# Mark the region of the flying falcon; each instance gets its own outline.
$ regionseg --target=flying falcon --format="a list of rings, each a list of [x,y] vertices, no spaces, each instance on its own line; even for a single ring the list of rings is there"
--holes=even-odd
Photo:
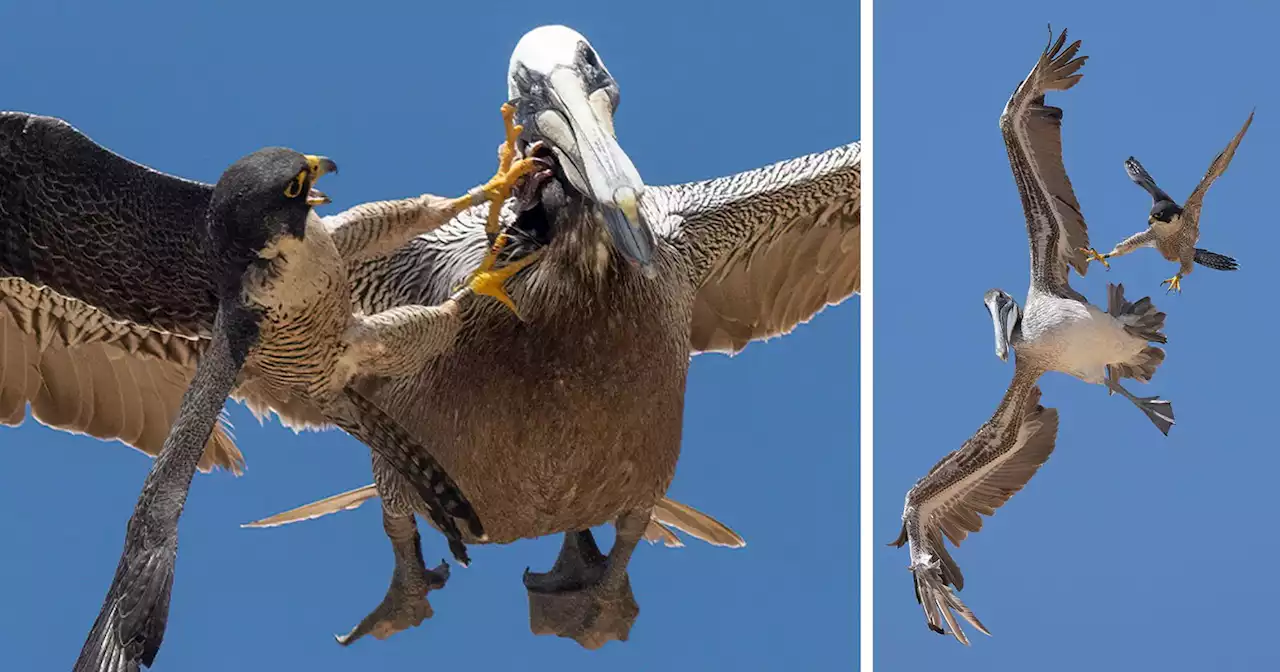
[[[1044,92],[1070,90],[1080,79],[1086,56],[1077,57],[1079,40],[1065,47],[1066,30],[1043,51],[1030,75],[1016,89],[1001,115],[1000,126],[1024,209],[1031,254],[1031,279],[1025,311],[1003,290],[988,290],[983,300],[993,320],[997,356],[1006,360],[1011,347],[1016,351],[1014,377],[995,415],[959,450],[943,459],[909,491],[903,513],[903,532],[893,545],[909,544],[916,592],[930,628],[942,634],[944,621],[958,641],[969,643],[951,612],[956,611],[976,629],[990,633],[952,591],[963,588],[963,577],[941,542],[944,535],[956,545],[982,525],[980,514],[990,515],[1025,484],[1053,450],[1057,424],[1056,411],[1039,407],[1038,378],[1048,371],[1059,371],[1120,393],[1135,403],[1164,434],[1174,425],[1170,402],[1134,396],[1118,384],[1117,377],[1149,381],[1165,354],[1149,342],[1164,343],[1163,317],[1146,297],[1133,304],[1124,299],[1122,286],[1108,286],[1108,311],[1101,311],[1068,285],[1070,267],[1083,275],[1088,265],[1080,249],[1088,246],[1087,229],[1060,155],[1062,109],[1045,105]]]
[[[1172,277],[1160,283],[1169,285],[1169,291],[1180,292],[1180,280],[1191,272],[1197,263],[1215,270],[1232,271],[1239,269],[1236,259],[1196,247],[1199,237],[1199,220],[1204,198],[1213,182],[1225,172],[1253,119],[1252,111],[1245,123],[1223,151],[1216,156],[1205,175],[1181,207],[1168,194],[1161,189],[1137,159],[1131,156],[1125,162],[1125,169],[1131,180],[1150,194],[1153,201],[1148,220],[1149,228],[1117,244],[1111,252],[1100,254],[1092,248],[1082,250],[1091,258],[1101,262],[1109,269],[1109,258],[1124,255],[1143,247],[1155,247],[1166,260],[1180,263],[1179,271]]]
[[[384,457],[426,503],[425,511],[445,533],[457,560],[467,562],[458,520],[473,538],[484,539],[483,526],[465,496],[420,442],[348,382],[359,374],[400,375],[450,347],[462,323],[460,299],[502,284],[506,267],[473,274],[471,284],[438,306],[404,305],[380,313],[353,314],[347,265],[386,251],[477,203],[504,200],[513,181],[532,164],[507,162],[498,177],[460,198],[423,197],[361,206],[325,223],[310,208],[329,200],[311,184],[337,166],[329,159],[274,148],[252,155],[227,172],[223,189],[162,174],[113,154],[61,120],[18,113],[0,113],[0,268],[4,277],[3,418],[21,420],[29,400],[38,418],[62,428],[125,440],[155,452],[156,428],[172,421],[181,392],[222,327],[224,299],[244,275],[244,301],[260,319],[250,353],[234,372],[235,395],[252,404],[300,412],[348,431]],[[239,456],[225,436],[205,436],[200,451],[158,459],[134,516],[120,569],[80,663],[84,670],[110,658],[131,666],[154,657],[164,625],[175,553],[158,553],[139,566],[148,549],[176,549],[177,520],[190,480],[200,463],[235,466]],[[227,395],[194,389],[188,393],[206,401]],[[210,390],[220,378],[196,381]],[[189,446],[189,435],[169,434]]]

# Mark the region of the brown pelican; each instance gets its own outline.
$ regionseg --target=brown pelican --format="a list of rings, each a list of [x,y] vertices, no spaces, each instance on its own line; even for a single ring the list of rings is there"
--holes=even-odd
[[[421,438],[468,495],[494,544],[564,532],[562,552],[550,572],[525,574],[533,631],[571,637],[588,648],[626,637],[637,612],[625,568],[672,478],[680,449],[684,388],[691,352],[736,352],[752,341],[782,334],[859,289],[859,147],[856,143],[732,176],[674,186],[646,186],[614,135],[618,85],[586,38],[562,25],[534,29],[520,40],[510,61],[509,92],[523,128],[521,154],[541,162],[502,212],[506,260],[537,252],[541,259],[507,283],[523,322],[494,302],[473,304],[455,348],[406,379],[367,379],[359,388]],[[483,210],[475,208],[384,258],[354,269],[355,294],[363,311],[381,311],[403,303],[438,303],[467,276],[488,247]],[[412,516],[422,502],[375,456],[375,478],[397,565],[383,603],[340,642],[349,643],[369,631],[387,635],[422,621],[425,589],[444,582],[422,562]],[[589,528],[610,522],[617,527],[617,540],[607,556],[597,550]]]
[[[159,173],[109,152],[61,120],[18,113],[0,113],[0,273],[7,275],[5,306],[34,339],[5,340],[5,403],[18,406],[64,384],[87,399],[105,402],[98,426],[75,393],[47,394],[46,406],[75,420],[62,426],[121,437],[144,436],[124,428],[173,419],[137,416],[175,406],[175,399],[111,405],[110,390],[99,386],[123,372],[147,371],[142,361],[113,366],[120,359],[160,360],[176,380],[189,379],[198,371],[195,355],[218,345],[211,338],[226,328],[239,335],[250,327],[224,324],[227,297],[236,294],[255,318],[246,356],[237,356],[228,375],[227,353],[213,352],[220,368],[206,373],[186,395],[195,414],[171,433],[142,493],[130,525],[119,570],[77,669],[122,665],[130,669],[155,657],[166,619],[180,513],[191,478],[206,453],[229,457],[224,443],[208,443],[217,417],[202,433],[204,405],[226,398],[222,377],[230,375],[237,395],[259,404],[283,401],[356,435],[402,474],[449,539],[451,551],[465,564],[466,554],[455,519],[462,520],[472,537],[485,538],[479,518],[447,473],[392,417],[347,385],[358,372],[399,375],[451,345],[460,325],[460,300],[472,291],[469,286],[438,306],[407,305],[374,314],[354,314],[346,267],[441,224],[477,202],[503,199],[526,162],[513,171],[510,161],[493,181],[460,198],[423,197],[360,207],[325,223],[310,208],[329,201],[311,185],[337,166],[331,160],[273,147],[250,156],[228,169],[219,188]],[[85,377],[72,356],[45,360],[44,352],[92,343],[102,348],[79,361],[102,365]],[[475,278],[474,287],[500,283],[506,269],[487,270]],[[22,417],[11,408],[5,417]]]
[[[1252,111],[1245,123],[1223,151],[1216,156],[1205,175],[1181,207],[1168,194],[1161,189],[1137,159],[1131,156],[1125,162],[1125,169],[1131,180],[1150,194],[1153,201],[1149,216],[1149,228],[1122,241],[1106,254],[1100,254],[1092,248],[1082,250],[1092,259],[1096,259],[1109,268],[1108,258],[1124,255],[1143,247],[1155,247],[1165,259],[1181,264],[1176,275],[1160,283],[1169,285],[1169,291],[1180,292],[1180,280],[1192,271],[1196,263],[1217,270],[1231,271],[1239,269],[1236,259],[1195,247],[1199,237],[1199,220],[1204,198],[1213,182],[1226,171],[1238,146],[1251,124],[1253,117]]]
[[[1088,246],[1087,229],[1060,155],[1062,109],[1045,105],[1045,91],[1067,91],[1079,81],[1086,56],[1077,57],[1080,41],[1065,47],[1066,30],[1045,48],[1032,71],[1014,92],[1001,115],[1000,125],[1014,178],[1022,199],[1031,253],[1031,279],[1025,311],[1002,290],[989,290],[983,298],[994,324],[997,356],[1006,360],[1010,347],[1016,351],[1014,378],[994,416],[959,450],[943,459],[908,493],[903,515],[903,531],[894,545],[909,543],[917,594],[930,628],[940,633],[943,620],[962,643],[968,641],[949,610],[955,610],[980,631],[988,632],[947,586],[963,588],[963,578],[941,542],[943,533],[956,545],[982,525],[979,513],[989,515],[1025,484],[1053,450],[1057,412],[1039,407],[1037,381],[1045,372],[1060,371],[1094,384],[1103,384],[1131,399],[1166,435],[1174,420],[1168,401],[1135,397],[1117,383],[1117,376],[1149,381],[1165,354],[1149,342],[1164,343],[1163,317],[1146,297],[1133,304],[1124,299],[1122,286],[1108,286],[1108,311],[1101,311],[1068,285],[1070,267],[1083,275],[1088,263],[1079,249]]]

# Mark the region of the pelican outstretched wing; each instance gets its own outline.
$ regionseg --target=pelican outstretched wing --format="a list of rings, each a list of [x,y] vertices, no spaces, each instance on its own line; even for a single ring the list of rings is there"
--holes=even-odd
[[[1050,292],[1075,294],[1069,287],[1067,269],[1071,265],[1082,277],[1087,271],[1088,259],[1080,249],[1089,247],[1087,227],[1062,160],[1061,126],[1062,109],[1045,105],[1044,93],[1051,90],[1064,91],[1074,86],[1083,76],[1077,73],[1087,60],[1086,56],[1075,57],[1081,44],[1077,41],[1065,47],[1066,30],[1054,41],[1044,50],[1032,71],[1013,93],[1000,118],[1000,125],[1014,178],[1021,195],[1030,243],[1032,263],[1032,284]]]
[[[766,167],[701,182],[648,188],[643,203],[658,235],[690,248],[700,278],[690,338],[693,351],[739,352],[750,342],[785,334],[830,305],[839,303],[860,290],[860,143],[855,143],[777,163]]]
[[[1018,370],[995,414],[959,449],[944,457],[908,491],[904,508],[902,532],[892,545],[909,544],[917,599],[921,603],[929,627],[942,635],[944,621],[958,641],[969,644],[952,611],[986,634],[991,634],[953,592],[964,588],[963,574],[944,546],[944,536],[957,546],[970,534],[982,529],[981,515],[991,515],[1026,484],[1054,450],[1058,422],[1056,410],[1039,405],[1040,393],[1033,374]]]

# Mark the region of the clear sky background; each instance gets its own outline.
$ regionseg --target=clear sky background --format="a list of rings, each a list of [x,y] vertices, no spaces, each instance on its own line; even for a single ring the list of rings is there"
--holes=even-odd
[[[1048,9],[1023,2],[929,3],[878,2],[876,8],[876,294],[875,578],[877,671],[916,670],[1245,669],[1275,669],[1279,662],[1270,607],[1280,594],[1273,567],[1280,543],[1271,532],[1275,470],[1280,467],[1272,421],[1274,294],[1267,286],[1278,242],[1272,155],[1280,127],[1280,96],[1270,72],[1276,13],[1260,3],[1107,3]],[[897,535],[904,494],[940,457],[961,445],[992,414],[1014,371],[995,357],[991,323],[981,301],[985,289],[1003,287],[1022,302],[1029,282],[1029,252],[1022,209],[998,128],[1001,110],[1048,40],[1046,23],[1083,41],[1084,79],[1070,92],[1049,94],[1047,103],[1064,108],[1064,156],[1094,244],[1103,251],[1145,226],[1151,199],[1126,177],[1122,161],[1132,153],[1180,203],[1256,105],[1258,113],[1230,168],[1210,190],[1202,213],[1200,247],[1235,256],[1243,268],[1231,274],[1199,267],[1183,281],[1184,295],[1167,297],[1158,283],[1177,269],[1150,249],[1117,260],[1109,273],[1096,263],[1071,285],[1105,307],[1107,282],[1123,282],[1131,300],[1149,295],[1167,315],[1168,356],[1150,385],[1133,384],[1133,392],[1172,399],[1178,423],[1166,439],[1125,399],[1059,373],[1042,378],[1043,404],[1060,409],[1057,450],[1035,478],[953,554],[966,576],[963,598],[995,635],[971,632],[972,649],[929,632],[912,592],[907,551],[883,546]]]
[[[270,143],[333,156],[343,171],[324,187],[335,200],[326,213],[367,201],[422,193],[457,194],[493,173],[509,54],[523,32],[543,23],[566,23],[588,36],[622,86],[619,139],[650,185],[717,177],[858,139],[858,18],[856,2],[736,3],[734,10],[687,2],[556,4],[495,2],[480,11],[463,3],[341,3],[116,6],[65,2],[0,4],[0,108],[62,116],[108,147],[161,170],[211,182],[238,157]],[[273,424],[262,427],[239,405],[231,413],[249,468],[239,480],[225,473],[198,476],[184,518],[170,626],[157,662],[159,670],[401,670],[430,668],[599,670],[700,669],[732,665],[740,669],[845,669],[856,654],[857,300],[853,298],[783,339],[752,346],[739,357],[698,356],[689,375],[683,456],[670,495],[719,517],[749,540],[746,549],[641,547],[630,568],[641,612],[630,642],[587,653],[571,641],[530,634],[521,571],[551,567],[560,536],[503,547],[472,547],[473,567],[455,570],[447,589],[432,595],[436,618],[384,642],[368,638],[345,650],[332,641],[380,602],[393,564],[376,505],[277,530],[240,530],[243,522],[370,482],[368,449],[340,433],[296,435]],[[148,459],[121,445],[54,432],[32,423],[0,431],[6,464],[0,475],[4,553],[0,555],[0,646],[11,669],[67,669],[75,658],[109,584]],[[448,555],[440,535],[423,533],[428,561]],[[1252,137],[1241,156],[1243,174],[1257,155]],[[972,414],[947,439],[957,441]],[[1227,127],[1202,138],[1214,143]]]

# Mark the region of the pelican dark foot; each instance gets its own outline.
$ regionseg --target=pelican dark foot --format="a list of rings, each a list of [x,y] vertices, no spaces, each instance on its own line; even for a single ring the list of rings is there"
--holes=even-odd
[[[651,510],[624,512],[615,523],[617,533],[614,545],[607,557],[601,554],[589,530],[566,533],[561,551],[551,571],[544,573],[525,572],[524,581],[529,597],[531,630],[536,635],[550,634],[573,639],[585,648],[595,650],[610,641],[626,641],[639,612],[626,569],[628,563],[649,522]]]
[[[584,648],[591,650],[599,649],[609,641],[627,641],[639,612],[626,572],[621,572],[621,581],[594,585],[583,589],[543,593],[528,587],[531,631],[536,635],[550,634],[573,639]]]
[[[1107,260],[1110,255],[1108,254],[1101,254],[1093,248],[1077,248],[1079,251],[1084,253],[1090,260],[1101,262],[1108,271],[1110,269],[1110,265]]]
[[[345,635],[335,635],[336,641],[343,646],[348,646],[368,633],[380,641],[402,631],[419,625],[434,614],[427,598],[429,591],[443,589],[450,575],[449,565],[444,561],[434,569],[426,569],[422,554],[420,537],[413,516],[391,516],[384,512],[384,528],[392,542],[396,558],[396,565],[389,589],[382,602],[354,628]]]
[[[1166,280],[1160,282],[1162,286],[1167,284],[1168,288],[1166,293],[1180,293],[1180,283],[1181,275],[1176,275]]]
[[[1174,414],[1170,400],[1163,400],[1158,397],[1139,397],[1131,393],[1114,380],[1109,380],[1107,384],[1109,391],[1118,392],[1139,408],[1162,433],[1167,436],[1175,423]]]
[[[550,634],[573,639],[586,649],[598,649],[611,640],[626,641],[639,612],[625,568],[612,563],[609,558],[601,554],[590,531],[566,533],[562,549],[552,570],[546,573],[524,572],[524,582],[529,598],[531,631],[536,635]]]

